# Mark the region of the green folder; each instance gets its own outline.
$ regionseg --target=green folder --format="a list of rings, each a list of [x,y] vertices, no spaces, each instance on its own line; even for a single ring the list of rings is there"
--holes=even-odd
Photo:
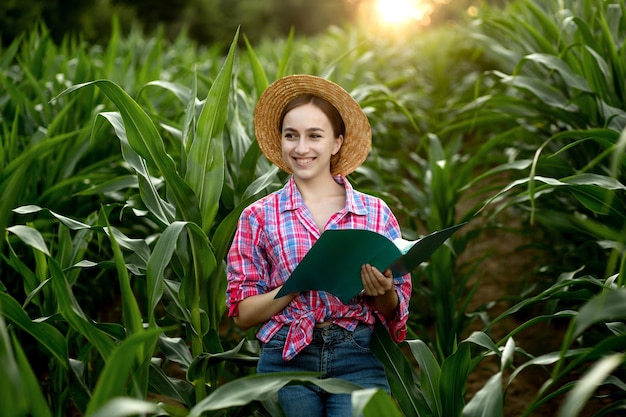
[[[400,240],[395,242],[380,234],[372,231],[359,229],[326,230],[297,266],[276,296],[276,298],[292,293],[310,290],[322,290],[334,294],[345,304],[363,290],[360,273],[362,264],[370,264],[381,271],[391,269],[393,276],[400,276],[410,272],[421,263],[428,259],[453,233],[467,222],[437,231],[415,241]]]

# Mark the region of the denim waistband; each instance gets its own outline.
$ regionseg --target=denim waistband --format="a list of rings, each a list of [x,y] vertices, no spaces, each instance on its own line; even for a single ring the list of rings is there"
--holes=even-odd
[[[313,341],[325,342],[346,340],[346,338],[351,337],[354,332],[365,330],[371,330],[370,326],[364,323],[360,323],[351,331],[347,330],[340,326],[335,324],[331,324],[325,327],[319,328],[314,328],[313,335]]]

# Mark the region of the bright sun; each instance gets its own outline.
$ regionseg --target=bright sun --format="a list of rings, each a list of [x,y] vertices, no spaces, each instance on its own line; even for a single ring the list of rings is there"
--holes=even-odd
[[[427,9],[429,5],[419,0],[378,0],[376,7],[380,20],[388,24],[397,24],[406,23],[412,20],[422,20],[428,13]]]

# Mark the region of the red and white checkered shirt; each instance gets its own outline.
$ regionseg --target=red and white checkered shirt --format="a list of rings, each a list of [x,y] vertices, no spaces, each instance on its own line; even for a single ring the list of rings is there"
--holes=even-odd
[[[228,280],[226,302],[230,316],[236,316],[238,303],[248,297],[268,292],[283,284],[321,234],[305,204],[292,176],[283,188],[255,202],[242,212],[233,242],[228,254]],[[289,330],[283,353],[284,360],[290,360],[311,342],[315,324],[329,321],[352,332],[360,322],[373,325],[377,315],[397,343],[405,339],[411,288],[410,274],[394,278],[394,288],[398,296],[399,304],[395,317],[388,321],[375,310],[372,298],[364,295],[355,296],[346,306],[336,296],[324,291],[304,291],[294,298],[287,307],[260,327],[256,338],[267,343],[282,326],[289,325]],[[344,186],[346,191],[346,206],[329,219],[325,229],[368,229],[384,235],[393,240],[401,235],[397,220],[387,205],[380,199],[354,190],[345,177],[336,175],[335,181]]]

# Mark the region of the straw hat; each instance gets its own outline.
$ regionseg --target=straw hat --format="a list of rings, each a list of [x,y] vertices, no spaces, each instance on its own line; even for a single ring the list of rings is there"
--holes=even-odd
[[[339,174],[348,175],[364,162],[371,149],[371,128],[367,117],[358,103],[348,92],[335,83],[320,77],[308,75],[290,75],[279,79],[273,83],[263,92],[256,106],[254,114],[254,121],[255,133],[260,149],[267,158],[285,172],[292,173],[282,156],[280,116],[287,103],[296,97],[305,94],[310,94],[325,99],[339,111],[345,126],[344,140],[341,149],[331,163],[331,173],[335,175]]]

